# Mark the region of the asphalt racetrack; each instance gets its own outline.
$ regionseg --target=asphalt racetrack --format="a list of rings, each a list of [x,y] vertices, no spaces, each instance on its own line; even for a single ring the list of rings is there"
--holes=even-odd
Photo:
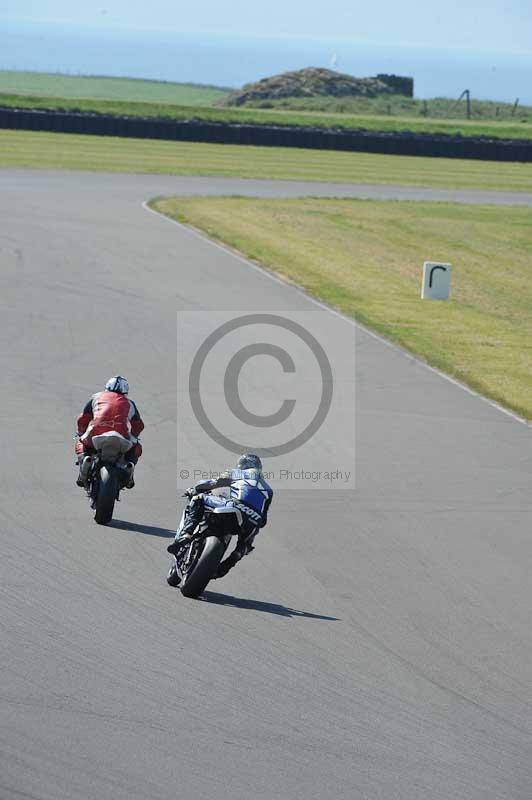
[[[9,170],[0,172],[0,280],[2,456],[0,460],[0,797],[5,800],[154,800],[162,798],[256,800],[530,800],[532,783],[532,440],[530,428],[362,330],[357,330],[357,487],[355,492],[279,492],[257,551],[222,581],[213,582],[203,601],[188,601],[166,586],[167,544],[176,524],[176,309],[247,308],[260,296],[268,310],[307,309],[308,298],[142,207],[143,201],[159,194],[248,192],[267,195],[356,194],[356,187]],[[112,527],[95,526],[83,493],[75,487],[71,435],[80,406],[116,368],[127,377],[147,424],[135,491],[124,495]],[[352,323],[335,317],[338,338]],[[364,187],[363,196],[386,190]],[[471,191],[457,198],[473,203]]]

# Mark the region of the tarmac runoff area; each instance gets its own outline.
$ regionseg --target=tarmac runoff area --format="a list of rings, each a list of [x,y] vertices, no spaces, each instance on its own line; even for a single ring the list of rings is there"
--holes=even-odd
[[[0,796],[5,800],[26,797],[42,800],[145,800],[178,795],[185,798],[322,800],[323,795],[350,800],[529,800],[532,783],[532,591],[531,428],[362,329],[356,328],[356,490],[277,491],[268,525],[251,556],[222,581],[211,583],[203,601],[187,601],[165,584],[166,544],[176,525],[176,309],[248,309],[259,295],[265,308],[281,313],[314,308],[339,344],[353,325],[232,254],[142,208],[145,199],[165,194],[246,192],[266,196],[313,194],[356,196],[357,188],[284,183],[8,170],[0,171],[0,274],[3,443],[0,465],[0,574],[2,646],[0,709]],[[95,526],[83,495],[75,487],[70,434],[82,404],[116,368],[127,377],[147,424],[135,491],[124,495],[112,527]],[[184,457],[215,468],[192,429]],[[397,197],[398,187],[359,190],[376,191]]]

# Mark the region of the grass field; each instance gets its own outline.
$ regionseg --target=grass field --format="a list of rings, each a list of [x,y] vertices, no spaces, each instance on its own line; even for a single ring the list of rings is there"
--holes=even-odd
[[[180,221],[194,226],[299,285],[324,302],[376,330],[442,370],[525,417],[532,420],[532,213],[529,209],[482,206],[460,206],[452,204],[309,199],[272,200],[219,198],[172,198],[153,201],[152,207]],[[420,300],[421,270],[423,260],[441,260],[453,263],[452,298],[449,302]]]
[[[163,87],[177,87],[165,90],[167,96],[174,91],[174,100],[160,98],[156,91],[128,99],[127,94],[98,99],[88,96],[81,96],[77,98],[41,95],[29,95],[6,91],[0,81],[0,106],[11,107],[98,113],[125,116],[154,117],[181,120],[199,119],[212,122],[263,124],[287,126],[308,126],[322,128],[392,132],[399,131],[510,139],[532,139],[532,116],[517,120],[507,119],[487,119],[425,118],[421,116],[391,116],[366,112],[357,114],[284,109],[280,108],[266,109],[245,107],[237,108],[222,108],[209,106],[208,94],[215,91],[176,84],[152,84]],[[104,83],[121,79],[98,79]],[[124,84],[137,82],[124,80]]]
[[[0,130],[0,166],[11,166],[186,175],[195,175],[339,182],[413,185],[417,186],[517,191],[532,191],[532,164],[475,161],[297,149],[205,144],[37,132]]]
[[[61,74],[0,70],[0,93],[7,93],[21,96],[20,102],[24,102],[24,96],[33,95],[37,98],[44,96],[50,98],[60,98],[81,100],[85,99],[184,105],[206,105],[224,96],[228,90],[220,87],[125,78],[78,76],[70,76]]]

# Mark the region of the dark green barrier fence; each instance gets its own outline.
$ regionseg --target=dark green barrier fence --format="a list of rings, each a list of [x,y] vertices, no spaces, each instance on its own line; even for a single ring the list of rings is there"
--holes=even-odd
[[[248,125],[195,121],[175,121],[149,118],[119,117],[90,114],[0,108],[0,128],[9,129],[43,131],[96,135],[229,144],[271,146],[382,153],[394,155],[407,155],[504,161],[532,162],[532,141],[487,139],[433,134],[387,133],[276,126]]]

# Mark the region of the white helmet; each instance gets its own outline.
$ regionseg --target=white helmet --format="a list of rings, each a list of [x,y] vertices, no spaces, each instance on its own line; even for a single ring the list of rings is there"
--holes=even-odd
[[[107,381],[105,388],[108,391],[115,392],[123,395],[127,395],[129,391],[129,385],[127,379],[119,375],[118,376],[114,376]]]

